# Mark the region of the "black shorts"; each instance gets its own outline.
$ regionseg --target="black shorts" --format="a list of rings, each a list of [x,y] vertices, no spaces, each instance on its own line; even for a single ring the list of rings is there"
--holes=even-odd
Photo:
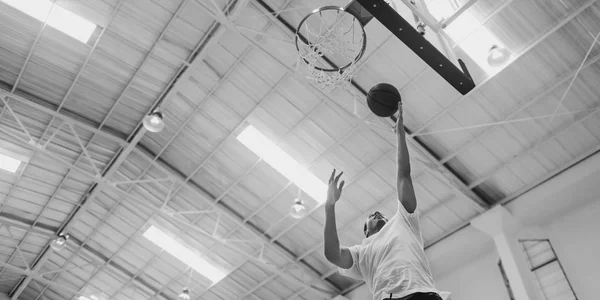
[[[393,298],[393,293],[392,295],[391,293],[389,298],[384,298],[387,300],[442,300],[442,298],[436,293],[431,292],[429,293],[416,293],[400,298]]]

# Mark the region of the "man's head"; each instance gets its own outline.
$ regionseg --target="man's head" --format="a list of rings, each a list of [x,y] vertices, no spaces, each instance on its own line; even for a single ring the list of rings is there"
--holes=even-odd
[[[384,215],[377,211],[370,215],[365,223],[364,228],[364,233],[367,238],[374,234],[378,233],[385,224],[386,224],[388,220]]]

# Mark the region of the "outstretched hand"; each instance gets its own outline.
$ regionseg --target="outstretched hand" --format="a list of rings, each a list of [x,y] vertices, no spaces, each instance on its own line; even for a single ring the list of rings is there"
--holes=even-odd
[[[345,182],[345,181],[338,182],[343,173],[344,172],[340,172],[336,177],[336,170],[334,169],[330,177],[329,182],[327,198],[326,203],[328,205],[334,205],[340,198]]]

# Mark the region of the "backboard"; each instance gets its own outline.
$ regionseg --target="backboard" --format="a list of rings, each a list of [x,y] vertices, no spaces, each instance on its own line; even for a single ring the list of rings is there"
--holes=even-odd
[[[445,55],[435,46],[422,35],[411,23],[398,13],[397,9],[406,3],[411,6],[412,1],[408,0],[354,0],[345,7],[345,10],[353,14],[365,25],[370,22],[374,21],[378,21],[392,33],[460,93],[464,95],[473,89],[475,85],[464,63],[459,59],[458,61],[460,69]]]

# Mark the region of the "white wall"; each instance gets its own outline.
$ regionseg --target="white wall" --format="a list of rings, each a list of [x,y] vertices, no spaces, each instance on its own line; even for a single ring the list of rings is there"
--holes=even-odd
[[[579,300],[595,300],[600,298],[600,204],[600,200],[596,200],[591,203],[568,215],[556,220],[550,227],[551,228],[550,237],[552,244],[572,286]]]
[[[439,290],[451,292],[451,299],[456,300],[469,300],[473,299],[498,300],[509,300],[509,296],[498,266],[499,256],[495,253],[490,253],[477,259],[470,264],[463,267],[445,277],[440,279],[436,279],[436,285]]]
[[[7,297],[9,296],[3,293],[0,293],[0,300],[8,300],[11,298]]]
[[[571,212],[546,224],[550,240],[579,300],[597,300],[600,293],[600,286],[598,282],[600,278],[600,235],[598,231],[600,227],[600,201],[594,200]],[[491,253],[436,281],[439,288],[451,291],[453,295],[453,300],[509,300],[508,295],[502,281],[502,277],[497,267],[498,257],[496,253]]]

